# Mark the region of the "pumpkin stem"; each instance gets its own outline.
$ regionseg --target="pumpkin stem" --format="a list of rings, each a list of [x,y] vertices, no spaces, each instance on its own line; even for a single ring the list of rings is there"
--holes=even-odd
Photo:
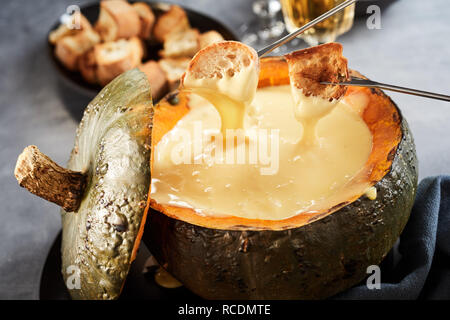
[[[86,176],[80,172],[76,172],[61,167],[44,154],[35,146],[27,146],[24,150],[18,157],[14,174],[20,186],[25,188],[32,193],[51,202],[55,203],[63,208],[66,212],[73,212],[77,210],[80,204],[86,184]]]

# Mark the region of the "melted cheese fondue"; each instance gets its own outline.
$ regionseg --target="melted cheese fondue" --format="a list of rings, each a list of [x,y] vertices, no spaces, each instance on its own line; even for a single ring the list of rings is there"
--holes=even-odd
[[[305,112],[315,113],[318,105],[309,99],[298,98],[294,104],[290,85],[258,89],[250,105],[243,110],[242,126],[246,139],[231,139],[236,143],[224,145],[217,143],[221,135],[221,116],[224,112],[234,118],[225,109],[221,111],[199,95],[191,93],[189,103],[190,110],[157,144],[154,150],[150,198],[160,204],[191,208],[201,215],[228,216],[270,220],[282,220],[307,211],[311,212],[330,208],[356,195],[363,194],[370,185],[360,178],[366,174],[362,170],[371,152],[372,138],[369,129],[355,110],[364,108],[368,100],[354,99],[350,102],[345,99],[309,117],[305,117]],[[305,135],[304,119],[320,119],[315,127],[315,136]],[[225,161],[231,153],[236,162]],[[243,157],[235,156],[239,151],[245,152]],[[302,141],[312,142],[316,138],[316,143],[298,143]]]
[[[336,99],[331,102],[318,96],[305,96],[301,90],[292,85],[291,84],[292,95],[294,103],[294,113],[295,117],[303,126],[304,134],[303,132],[302,144],[309,145],[316,143],[317,141],[315,133],[317,122],[326,115],[331,112],[338,102]]]
[[[207,77],[199,79],[195,77],[192,73],[186,72],[183,82],[183,87],[205,98],[215,106],[221,117],[222,128],[222,132],[225,133],[227,129],[239,129],[243,127],[243,120],[246,107],[253,101],[258,83],[259,70],[255,65],[254,61],[248,60],[248,65],[242,68],[239,72],[235,72],[230,69],[219,77],[209,78]]]

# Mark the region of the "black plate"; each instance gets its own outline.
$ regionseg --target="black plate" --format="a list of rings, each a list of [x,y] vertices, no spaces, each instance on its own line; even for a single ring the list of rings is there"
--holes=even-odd
[[[54,54],[54,46],[48,42],[48,50],[50,57],[64,81],[72,88],[87,97],[94,98],[101,89],[100,85],[93,85],[88,83],[84,80],[79,72],[72,72],[65,68],[59,61]],[[226,27],[216,20],[208,16],[193,10],[185,8],[183,8],[186,12],[190,23],[193,28],[197,28],[201,32],[215,30],[221,34],[226,40],[238,40],[238,37]],[[99,4],[95,3],[81,7],[81,13],[93,24],[97,20],[99,13]],[[162,45],[153,41],[146,41],[145,44],[147,48],[147,57],[145,61],[150,60],[155,60],[159,59],[157,52],[162,49]],[[156,17],[157,17],[167,10],[170,4],[158,2],[148,2]],[[54,30],[61,24],[57,20],[49,32],[49,33]]]
[[[133,263],[127,278],[124,288],[120,297],[121,300],[134,299],[141,299],[181,301],[193,301],[201,299],[192,293],[184,287],[173,289],[166,289],[156,284],[154,280],[154,276],[157,266],[146,267],[146,263],[150,259],[151,255],[143,243],[141,243],[136,259]],[[69,300],[70,298],[68,291],[65,286],[61,271],[61,232],[55,240],[51,248],[46,260],[41,277],[39,296],[41,300]]]
[[[162,287],[155,283],[154,276],[157,266],[145,267],[146,263],[152,255],[142,241],[137,256],[131,267],[123,290],[119,299],[122,300],[139,299],[156,300],[166,300],[188,302],[198,301],[202,299],[197,296],[184,287],[173,289],[167,289]],[[68,291],[65,286],[61,271],[61,233],[59,233],[52,246],[47,257],[41,276],[39,296],[41,300],[69,300],[70,298]],[[397,249],[393,248],[379,265],[383,274],[387,275],[392,274],[394,267],[394,253]],[[395,281],[387,276],[385,278],[388,282]],[[359,285],[364,285],[365,281],[364,279]]]

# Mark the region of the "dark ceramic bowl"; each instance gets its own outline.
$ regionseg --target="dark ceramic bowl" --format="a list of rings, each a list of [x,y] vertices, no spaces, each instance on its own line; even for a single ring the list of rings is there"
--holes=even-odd
[[[79,72],[73,72],[65,68],[56,57],[54,53],[54,46],[48,42],[48,50],[50,57],[64,82],[70,87],[86,97],[91,99],[96,96],[101,89],[100,85],[93,85],[86,82]],[[190,23],[193,28],[197,28],[201,32],[215,30],[221,34],[226,40],[239,40],[233,32],[216,20],[208,16],[193,10],[185,8],[183,8],[186,12]],[[81,7],[81,12],[93,25],[96,21],[99,14],[99,2]],[[158,59],[158,51],[162,49],[162,45],[153,41],[146,41],[145,44],[147,48],[147,56],[145,61]],[[154,13],[156,18],[168,10],[171,4],[158,2],[148,2]],[[60,24],[59,19],[52,27],[49,32],[49,33],[57,28]]]

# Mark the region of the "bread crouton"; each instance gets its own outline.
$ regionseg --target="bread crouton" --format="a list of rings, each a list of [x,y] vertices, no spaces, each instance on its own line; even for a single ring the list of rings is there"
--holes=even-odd
[[[141,30],[141,22],[137,11],[127,1],[117,0],[100,1],[100,12],[98,20],[95,27],[102,39],[102,40],[106,42],[124,38],[127,39],[136,36],[138,36]]]
[[[155,37],[157,41],[163,43],[168,35],[172,33],[177,33],[181,31],[186,30],[190,28],[188,18],[185,11],[180,7],[176,5],[172,5],[168,11],[163,14],[157,19],[153,32]]]
[[[337,43],[328,43],[325,44],[293,52],[285,55],[289,68],[289,74],[291,82],[297,89],[302,90],[303,94],[307,96],[318,96],[330,101],[340,99],[346,92],[347,86],[327,85],[321,84],[322,81],[333,82],[340,82],[349,80],[347,64],[347,59],[343,57],[342,53],[343,49],[341,44]]]
[[[155,101],[159,99],[168,91],[167,80],[166,75],[162,69],[156,61],[149,61],[139,66],[140,70],[145,73],[148,79],[151,89],[152,97]]]
[[[103,87],[117,76],[126,71],[134,68],[140,65],[142,60],[143,52],[142,44],[140,38],[134,37],[129,40],[122,39],[112,42],[108,42],[96,45],[94,49],[94,54],[97,65],[97,77],[99,82]]]
[[[217,42],[224,41],[224,39],[220,33],[214,30],[213,30],[200,34],[199,39],[199,49],[202,49],[211,44]]]
[[[92,29],[90,22],[86,18],[81,12],[75,12],[65,23],[61,23],[58,28],[50,32],[48,41],[52,44],[55,45],[57,41],[67,36],[71,36],[86,30],[88,29]],[[76,26],[80,28],[74,28],[73,26]]]
[[[257,88],[259,71],[259,59],[256,51],[252,48],[240,42],[232,41],[224,41],[211,44],[198,52],[194,57],[189,64],[188,69],[183,75],[181,79],[181,83],[185,88],[194,89],[209,90],[213,92],[222,94],[236,101],[247,103],[252,101]]]
[[[187,57],[192,57],[196,54],[199,49],[199,44],[198,40],[199,36],[199,33],[197,29],[190,29],[176,33],[172,33],[166,37],[166,39],[164,42],[164,49],[160,53],[161,56],[166,58]]]
[[[75,72],[78,68],[78,60],[83,54],[89,50],[95,45],[100,42],[100,38],[98,34],[92,29],[87,29],[70,36],[66,36],[61,38],[56,42],[55,49],[55,55],[62,64],[68,69]]]
[[[143,39],[148,39],[150,38],[155,21],[155,17],[153,12],[152,10],[147,3],[141,2],[137,2],[132,5],[138,14],[140,19],[140,28],[139,37]]]
[[[164,72],[167,78],[168,83],[170,91],[177,89],[180,83],[181,77],[188,67],[189,63],[191,59],[189,58],[166,58],[164,59],[160,59],[158,62],[161,68]]]
[[[92,50],[87,51],[84,55],[80,57],[79,61],[79,65],[78,68],[82,76],[85,81],[91,84],[97,84],[97,81],[98,82],[96,73],[97,71],[97,66],[95,58],[94,49],[90,49]]]

